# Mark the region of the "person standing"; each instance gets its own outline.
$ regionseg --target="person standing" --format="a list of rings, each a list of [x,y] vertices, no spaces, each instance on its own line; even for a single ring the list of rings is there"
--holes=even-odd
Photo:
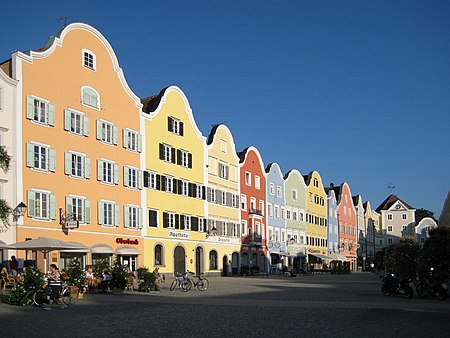
[[[14,255],[12,257],[11,255],[10,269],[10,273],[14,276],[16,277],[18,274],[18,261]]]

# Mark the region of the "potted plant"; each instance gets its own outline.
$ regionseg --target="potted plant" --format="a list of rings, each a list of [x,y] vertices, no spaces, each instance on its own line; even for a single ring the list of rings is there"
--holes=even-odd
[[[71,295],[77,295],[78,298],[82,298],[85,290],[86,284],[86,275],[84,271],[81,266],[81,263],[77,259],[73,259],[70,263],[67,269],[68,281],[68,285],[71,286]]]
[[[118,294],[122,293],[126,286],[126,272],[125,268],[121,265],[120,261],[117,259],[114,263],[111,270],[111,286],[113,289],[113,293],[118,293]]]

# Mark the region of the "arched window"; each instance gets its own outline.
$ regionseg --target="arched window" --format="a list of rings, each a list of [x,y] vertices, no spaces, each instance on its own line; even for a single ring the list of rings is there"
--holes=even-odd
[[[93,89],[94,88],[88,87],[82,87],[82,102],[83,104],[93,108],[100,109],[100,100],[98,92]]]
[[[162,245],[158,244],[155,247],[154,258],[155,256],[155,265],[162,265],[164,264],[163,259],[163,249]]]
[[[209,256],[209,260],[210,260],[209,264],[210,270],[217,270],[218,268],[218,255],[216,251],[215,250],[211,250]]]

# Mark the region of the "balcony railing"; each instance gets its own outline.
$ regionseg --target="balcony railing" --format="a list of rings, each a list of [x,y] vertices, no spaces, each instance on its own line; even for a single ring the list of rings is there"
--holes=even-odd
[[[259,209],[249,209],[249,214],[254,214],[258,215],[263,216],[262,211]]]

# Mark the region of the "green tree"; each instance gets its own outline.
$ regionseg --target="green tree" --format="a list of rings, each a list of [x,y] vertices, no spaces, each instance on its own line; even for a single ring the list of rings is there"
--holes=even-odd
[[[6,173],[9,171],[10,167],[11,157],[7,152],[6,147],[2,146],[0,146],[0,168]],[[1,199],[0,200],[0,221],[7,226],[9,225],[8,218],[12,211],[11,207],[8,204],[5,200]]]
[[[428,217],[434,219],[434,212],[431,211],[423,208],[418,208],[420,209],[416,209],[415,214],[415,219],[417,225],[423,218],[424,218]]]
[[[390,246],[386,248],[384,262],[385,267],[387,272],[393,272],[397,274],[400,279],[411,278],[415,277],[418,266],[419,258],[421,250],[420,246],[412,239],[402,239],[396,244]]]
[[[429,232],[429,237],[424,244],[420,261],[420,273],[423,275],[427,275],[432,267],[434,268],[434,276],[440,279],[446,279],[450,278],[450,229],[446,228],[435,228]]]

